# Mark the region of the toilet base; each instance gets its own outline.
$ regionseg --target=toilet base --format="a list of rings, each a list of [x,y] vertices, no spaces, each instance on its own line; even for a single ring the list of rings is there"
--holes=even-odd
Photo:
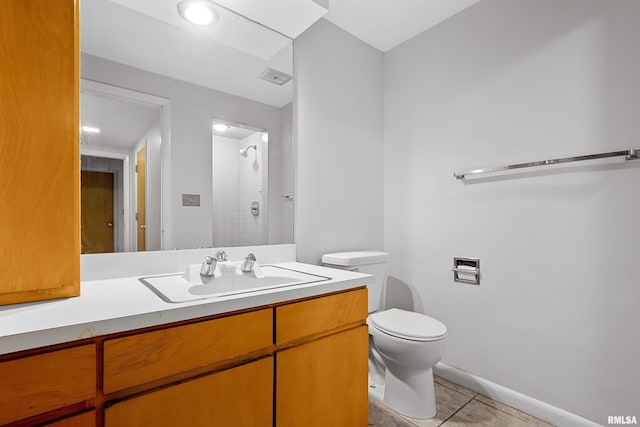
[[[373,385],[369,385],[368,391],[368,395],[373,398],[380,402],[384,403],[384,399],[385,385],[380,385],[378,384],[374,386]]]
[[[418,373],[414,372],[404,375],[401,381],[389,368],[386,373],[384,386],[377,385],[375,389],[369,388],[369,393],[375,395],[382,395],[381,401],[391,409],[407,417],[419,419],[429,419],[436,415],[435,389],[434,387],[433,372],[431,368]]]

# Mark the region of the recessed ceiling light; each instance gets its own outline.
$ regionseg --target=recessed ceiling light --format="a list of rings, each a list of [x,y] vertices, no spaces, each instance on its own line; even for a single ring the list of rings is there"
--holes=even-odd
[[[82,126],[82,130],[85,132],[92,133],[99,133],[100,131],[100,129],[98,128],[87,126]]]
[[[230,126],[220,123],[216,123],[213,125],[213,129],[220,132],[224,132],[230,129]]]
[[[203,26],[217,23],[219,19],[217,11],[213,9],[211,3],[205,0],[185,0],[178,3],[178,12],[181,17],[196,25]]]

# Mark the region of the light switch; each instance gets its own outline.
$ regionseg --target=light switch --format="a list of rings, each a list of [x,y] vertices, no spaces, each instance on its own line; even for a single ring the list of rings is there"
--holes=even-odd
[[[200,195],[198,194],[182,194],[182,206],[195,206],[199,207],[200,205]]]

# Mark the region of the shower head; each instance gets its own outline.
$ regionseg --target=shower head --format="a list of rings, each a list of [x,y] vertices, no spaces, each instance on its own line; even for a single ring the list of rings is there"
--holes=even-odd
[[[250,145],[245,148],[240,150],[240,155],[246,158],[248,155],[248,150],[251,148],[255,149],[257,152],[257,145]]]

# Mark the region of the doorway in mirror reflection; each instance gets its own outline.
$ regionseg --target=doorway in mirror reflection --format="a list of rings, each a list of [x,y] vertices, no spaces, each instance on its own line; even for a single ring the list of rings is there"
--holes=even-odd
[[[161,249],[161,195],[160,180],[162,114],[160,105],[141,101],[134,91],[122,91],[118,94],[110,93],[106,85],[100,86],[84,82],[81,91],[81,250],[82,254],[154,250]]]

